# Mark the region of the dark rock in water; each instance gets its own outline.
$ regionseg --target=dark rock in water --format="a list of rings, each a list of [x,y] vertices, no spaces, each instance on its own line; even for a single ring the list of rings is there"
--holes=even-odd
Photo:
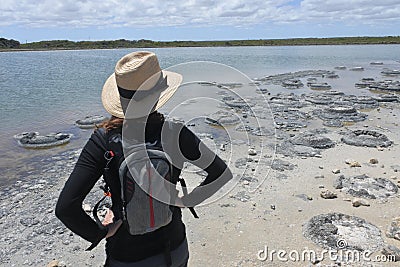
[[[85,129],[93,128],[98,124],[106,120],[107,118],[103,116],[99,115],[94,115],[90,116],[86,116],[84,119],[78,120],[76,121],[76,125],[80,128]]]
[[[241,87],[243,86],[243,83],[235,82],[230,82],[226,83],[218,83],[216,86],[220,88],[227,88],[231,89]]]
[[[372,98],[379,102],[399,102],[400,100],[398,96],[393,94],[377,94],[379,95],[372,96]]]
[[[380,199],[389,197],[398,194],[398,187],[394,183],[387,179],[383,178],[374,178],[367,176],[366,174],[352,177],[346,177],[342,175],[334,181],[334,187],[337,189],[342,189],[342,191],[356,197],[359,197],[371,199]]]
[[[330,73],[332,74],[327,74],[323,75],[324,78],[328,78],[333,79],[339,78],[339,75],[335,73]]]
[[[349,250],[354,250],[361,251],[368,250],[371,252],[375,252],[383,247],[384,243],[380,230],[376,226],[369,223],[361,218],[340,213],[329,213],[327,214],[321,214],[313,217],[305,224],[303,234],[307,238],[316,244],[326,249]]]
[[[317,94],[307,94],[309,95],[304,95],[305,100],[311,103],[319,105],[328,105],[333,104],[334,99],[331,95]]]
[[[278,84],[282,84],[283,81],[302,78],[311,76],[314,77],[321,77],[324,75],[330,74],[334,74],[334,72],[333,71],[323,70],[303,70],[305,71],[301,71],[286,73],[279,74],[267,76],[259,79],[257,80],[262,81],[267,83]]]
[[[19,145],[26,148],[47,148],[51,147],[65,144],[69,142],[71,137],[72,137],[72,134],[61,133],[57,133],[51,134],[45,136],[41,136],[38,132],[27,132],[13,136],[16,138]]]
[[[293,164],[289,162],[281,160],[282,159],[275,159],[272,163],[271,168],[274,170],[282,171],[289,170],[293,170],[296,165]]]
[[[379,133],[375,131],[367,130],[356,130],[346,134],[341,138],[342,142],[343,142],[349,145],[359,146],[376,147],[387,147],[392,145],[392,141],[388,139],[386,135]]]
[[[17,134],[13,136],[17,141],[24,137],[28,137],[33,138],[34,136],[38,136],[39,134],[39,132],[22,132],[24,133]]]
[[[349,68],[350,71],[364,71],[364,68],[362,67],[359,66],[355,67]]]
[[[355,86],[359,88],[366,88],[373,84],[375,81],[375,79],[373,78],[362,78],[360,82],[356,83]]]
[[[230,96],[226,96],[228,97],[223,97],[223,101],[225,104],[225,109],[227,105],[229,108],[233,108],[241,110],[249,110],[253,105],[253,104],[241,98],[237,98]]]
[[[399,92],[400,90],[400,81],[392,80],[383,80],[385,81],[380,81],[373,83],[369,85],[369,88],[374,90],[391,91]]]
[[[383,69],[385,70],[381,71],[381,74],[388,76],[395,76],[400,75],[400,70],[387,69]]]
[[[304,86],[304,84],[300,81],[302,80],[296,79],[288,79],[290,80],[285,80],[282,82],[282,86],[288,88],[299,88]]]
[[[325,82],[323,83],[316,83],[310,82],[306,84],[308,85],[310,89],[317,90],[328,90],[332,88],[329,84]]]
[[[344,93],[340,91],[334,90],[328,90],[330,91],[326,91],[321,93],[322,95],[337,96],[344,95]]]
[[[320,135],[308,132],[305,132],[291,139],[290,140],[291,143],[296,145],[300,145],[307,146],[314,148],[323,149],[331,148],[335,146],[335,144],[332,140],[327,137]]]

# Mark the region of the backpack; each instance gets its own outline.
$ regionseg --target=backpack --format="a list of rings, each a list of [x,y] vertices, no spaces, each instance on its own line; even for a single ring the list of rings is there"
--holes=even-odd
[[[110,164],[115,160],[114,164],[118,169],[118,177],[121,187],[120,189],[122,205],[122,219],[131,235],[138,235],[152,232],[170,223],[172,219],[172,212],[170,203],[175,203],[174,198],[177,197],[178,192],[175,185],[172,180],[172,162],[168,154],[164,152],[160,141],[141,143],[136,140],[129,140],[129,144],[124,143],[124,151],[122,151],[122,138],[121,133],[105,134],[107,146],[107,150],[104,155],[107,161],[104,171],[104,176],[110,179],[116,179],[110,175]],[[105,191],[105,195],[95,206],[93,210],[93,215],[97,223],[101,224],[97,214],[97,209],[106,196],[110,196],[109,188],[107,184],[101,188]],[[187,195],[186,185],[185,181],[181,178],[178,179],[183,189],[183,193]],[[195,218],[199,218],[194,210],[191,206],[189,209]]]

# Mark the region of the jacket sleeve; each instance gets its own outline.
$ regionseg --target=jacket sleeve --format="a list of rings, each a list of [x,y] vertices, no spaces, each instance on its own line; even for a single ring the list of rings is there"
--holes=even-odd
[[[75,166],[59,196],[55,211],[56,215],[64,224],[68,228],[73,232],[90,242],[97,243],[106,236],[107,232],[106,227],[100,226],[83,210],[82,203],[86,196],[90,191],[103,173],[105,164],[104,153],[106,149],[104,140],[99,133],[98,129],[91,137],[83,149]]]
[[[200,203],[210,197],[226,184],[233,177],[231,171],[223,160],[206,146],[195,134],[186,127],[183,127],[179,136],[179,145],[182,153],[186,160],[207,172],[207,176],[203,182],[187,195],[182,198],[184,204],[188,207],[192,207]]]

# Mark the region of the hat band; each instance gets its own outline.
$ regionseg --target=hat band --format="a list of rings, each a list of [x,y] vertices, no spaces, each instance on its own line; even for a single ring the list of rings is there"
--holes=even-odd
[[[131,90],[125,89],[119,86],[117,86],[120,96],[127,99],[131,99],[134,97],[136,101],[139,101],[155,92],[161,91],[167,88],[168,86],[167,80],[167,76],[163,77],[163,75],[161,75],[158,81],[155,86],[148,90]]]

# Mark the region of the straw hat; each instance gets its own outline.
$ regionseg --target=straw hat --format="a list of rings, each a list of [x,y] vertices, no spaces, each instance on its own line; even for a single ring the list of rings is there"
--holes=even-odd
[[[145,51],[131,53],[123,57],[117,62],[114,73],[107,79],[103,87],[102,96],[102,102],[105,109],[112,115],[121,118],[138,118],[146,116],[163,106],[174,94],[182,81],[182,75],[169,71],[161,70],[157,57],[154,53]]]

